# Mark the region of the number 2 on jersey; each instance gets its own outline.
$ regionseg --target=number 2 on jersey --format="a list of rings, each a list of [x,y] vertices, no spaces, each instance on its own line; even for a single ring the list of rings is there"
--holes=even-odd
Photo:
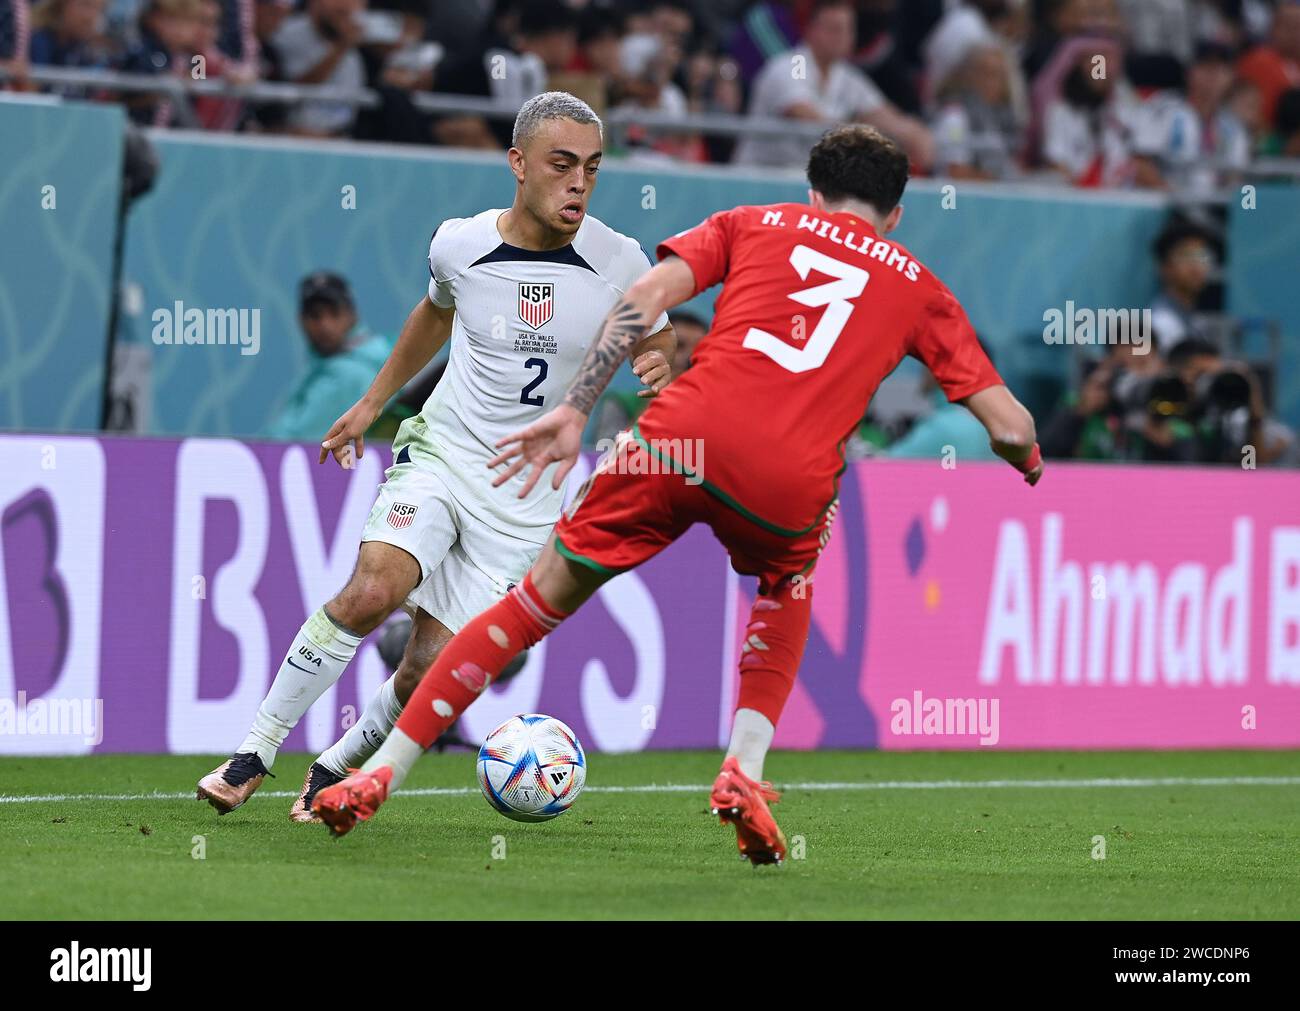
[[[530,406],[544,406],[544,396],[540,395],[533,396],[533,391],[546,379],[548,371],[548,364],[545,359],[537,357],[527,359],[524,363],[526,369],[538,368],[540,373],[522,389],[519,403]]]
[[[796,347],[759,328],[750,328],[742,346],[762,352],[790,372],[800,373],[816,369],[823,364],[847,322],[854,308],[851,301],[862,294],[870,276],[868,271],[833,258],[804,245],[798,245],[792,250],[789,261],[804,281],[813,269],[830,276],[836,280],[795,291],[788,296],[791,300],[812,308],[826,307],[823,315],[803,346]]]

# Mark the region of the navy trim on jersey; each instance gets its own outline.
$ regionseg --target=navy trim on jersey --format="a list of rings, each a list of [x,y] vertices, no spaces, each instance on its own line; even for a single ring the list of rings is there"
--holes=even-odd
[[[598,273],[593,267],[575,251],[571,243],[553,250],[529,250],[503,242],[499,246],[476,261],[467,269],[483,264],[497,262],[552,262],[579,267]]]
[[[436,281],[436,276],[432,264],[431,255],[426,257],[429,266],[430,278]],[[444,219],[435,229],[431,236],[430,243],[430,247],[439,230],[446,222]]]

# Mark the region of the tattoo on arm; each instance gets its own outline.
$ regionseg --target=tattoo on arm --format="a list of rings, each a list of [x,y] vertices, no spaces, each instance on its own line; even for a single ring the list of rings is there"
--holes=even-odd
[[[599,337],[590,347],[578,372],[565,397],[565,403],[588,416],[595,403],[632,346],[644,338],[653,320],[648,318],[629,301],[624,300],[606,317]]]

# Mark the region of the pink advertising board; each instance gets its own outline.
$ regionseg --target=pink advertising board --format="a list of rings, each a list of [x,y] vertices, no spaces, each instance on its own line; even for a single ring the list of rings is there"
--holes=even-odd
[[[857,465],[855,478],[866,531],[833,538],[816,571],[814,619],[830,650],[845,650],[860,623],[866,634],[857,682],[881,748],[1097,748],[1294,747],[1300,744],[1300,476],[1291,473],[1053,464],[1033,490],[1005,466],[967,463],[948,470],[930,463],[874,462]],[[800,690],[790,704],[777,739],[791,747],[825,743],[823,711]]]
[[[852,465],[843,476],[835,530],[813,578],[814,615],[805,659],[776,741],[795,748],[1203,748],[1300,747],[1300,473],[1051,464],[1035,490],[1004,465],[872,461]],[[387,454],[369,451],[353,472],[316,466],[310,447],[215,440],[153,440],[35,435],[0,439],[0,753],[220,752],[237,745],[301,621],[346,581]],[[715,747],[726,740],[753,580],[736,576],[707,530],[698,527],[641,569],[619,576],[533,651],[520,677],[486,692],[465,717],[464,732],[480,736],[514,712],[547,711],[569,722],[593,751]],[[290,735],[290,749],[325,748],[387,674],[369,641],[349,670]],[[570,480],[576,488],[592,463],[586,458]]]

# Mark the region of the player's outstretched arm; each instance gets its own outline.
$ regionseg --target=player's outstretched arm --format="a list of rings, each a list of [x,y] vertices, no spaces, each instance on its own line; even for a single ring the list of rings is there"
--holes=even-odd
[[[341,466],[348,467],[355,443],[355,457],[360,458],[364,451],[364,435],[391,398],[432,359],[450,337],[455,309],[436,306],[426,295],[411,311],[392,351],[365,395],[351,408],[335,421],[323,439],[318,462],[322,464],[330,453]]]
[[[1027,484],[1035,485],[1042,475],[1043,465],[1036,437],[1034,421],[1027,409],[1019,402],[1005,385],[994,385],[959,401],[972,412],[989,434],[991,447],[996,454],[1024,473]]]
[[[679,257],[669,256],[637,280],[606,318],[566,394],[564,402],[531,425],[496,442],[502,452],[487,463],[491,467],[508,464],[493,481],[497,487],[531,464],[531,469],[518,497],[526,497],[549,464],[558,463],[551,485],[557,490],[575,463],[581,447],[581,435],[594,404],[629,351],[644,338],[659,315],[695,294],[695,279],[689,266]]]

